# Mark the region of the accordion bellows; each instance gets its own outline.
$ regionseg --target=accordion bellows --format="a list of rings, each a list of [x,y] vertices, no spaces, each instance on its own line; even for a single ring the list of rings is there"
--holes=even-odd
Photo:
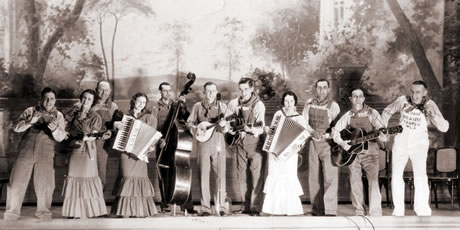
[[[303,126],[294,120],[286,117],[280,113],[275,116],[273,121],[270,127],[270,131],[268,134],[263,146],[263,150],[269,152],[273,153],[279,157],[289,153],[292,146],[297,144],[302,145],[309,136],[308,133]]]

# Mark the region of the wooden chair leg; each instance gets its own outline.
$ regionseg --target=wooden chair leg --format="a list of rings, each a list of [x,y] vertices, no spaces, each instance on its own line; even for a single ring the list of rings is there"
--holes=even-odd
[[[453,181],[450,182],[451,190],[451,208],[453,211],[454,207],[454,185]]]
[[[438,208],[438,204],[437,193],[437,183],[434,183],[434,191],[435,203],[435,207]]]

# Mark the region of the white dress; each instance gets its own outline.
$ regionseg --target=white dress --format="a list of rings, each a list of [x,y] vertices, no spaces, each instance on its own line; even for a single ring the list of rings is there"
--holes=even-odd
[[[264,188],[265,197],[263,205],[262,212],[277,215],[299,215],[303,214],[303,210],[300,196],[303,195],[303,191],[297,175],[298,161],[298,155],[297,153],[300,149],[301,145],[295,145],[288,151],[290,152],[289,157],[282,159],[277,157],[270,152],[269,157],[268,176],[267,176]],[[306,127],[307,123],[304,118],[296,113],[296,115],[289,117]],[[278,116],[279,114],[286,115],[280,110],[275,113],[274,117]]]

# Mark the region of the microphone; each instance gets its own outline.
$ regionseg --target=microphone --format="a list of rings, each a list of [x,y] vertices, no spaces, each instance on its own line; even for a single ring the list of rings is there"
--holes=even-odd
[[[221,113],[220,103],[221,101],[221,94],[219,93],[216,94],[216,98],[218,109],[219,119],[222,119],[224,116],[225,115]]]

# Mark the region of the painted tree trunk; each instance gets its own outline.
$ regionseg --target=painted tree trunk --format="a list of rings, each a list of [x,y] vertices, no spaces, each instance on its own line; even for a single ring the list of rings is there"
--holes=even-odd
[[[397,21],[407,37],[410,48],[421,76],[423,80],[427,83],[430,94],[435,98],[439,99],[442,94],[442,89],[426,56],[425,51],[420,41],[409,20],[401,8],[397,0],[386,0],[386,1]]]

